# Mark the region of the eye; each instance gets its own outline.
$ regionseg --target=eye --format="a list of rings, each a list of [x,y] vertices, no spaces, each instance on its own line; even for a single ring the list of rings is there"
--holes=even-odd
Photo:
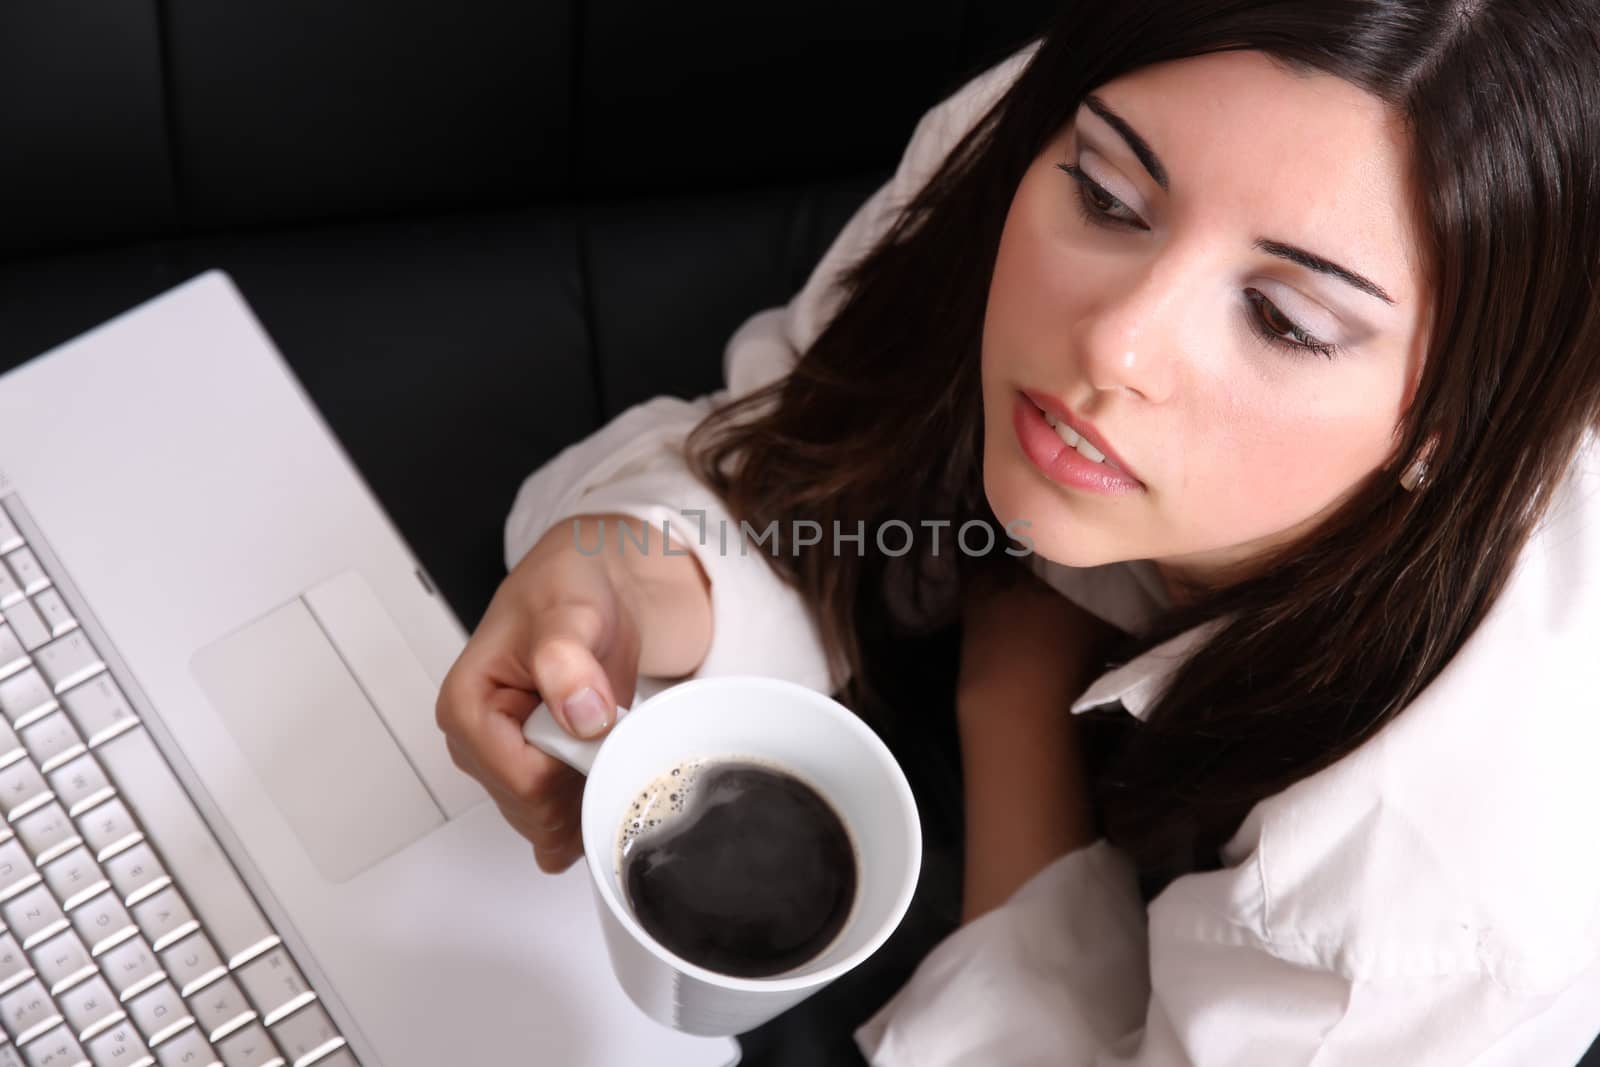
[[[1322,342],[1308,334],[1257,290],[1252,288],[1244,290],[1245,297],[1251,308],[1246,314],[1253,332],[1266,343],[1301,355],[1314,353],[1330,359],[1339,351],[1339,346]]]
[[[1256,289],[1245,289],[1244,295],[1249,305],[1246,314],[1253,336],[1279,350],[1287,350],[1296,355],[1316,354],[1331,359],[1340,351],[1339,346],[1322,342],[1308,334]],[[1123,203],[1073,163],[1056,163],[1058,168],[1073,178],[1077,185],[1077,195],[1073,198],[1080,214],[1088,224],[1113,229],[1148,231],[1149,227]]]
[[[1148,231],[1149,227],[1121,201],[1093,179],[1074,163],[1056,163],[1057,167],[1074,179],[1078,187],[1078,194],[1075,200],[1084,219],[1092,225]],[[1128,215],[1117,214],[1119,208]]]

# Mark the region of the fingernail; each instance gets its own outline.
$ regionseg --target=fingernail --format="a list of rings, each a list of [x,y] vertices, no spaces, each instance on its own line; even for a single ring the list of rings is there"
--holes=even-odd
[[[609,713],[604,701],[593,688],[585,687],[569,697],[564,706],[566,716],[573,729],[581,738],[592,738],[603,732],[609,724]]]

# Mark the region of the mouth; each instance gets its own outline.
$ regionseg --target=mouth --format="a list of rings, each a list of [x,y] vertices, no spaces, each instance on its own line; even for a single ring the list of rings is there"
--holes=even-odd
[[[1145,492],[1147,488],[1095,442],[1076,430],[1059,412],[1047,410],[1030,399],[1028,395],[1018,391],[1013,402],[1012,421],[1017,443],[1023,455],[1045,479],[1065,489],[1098,495],[1118,496]]]
[[[1105,467],[1135,481],[1137,477],[1111,451],[1108,444],[1098,432],[1081,419],[1070,415],[1063,406],[1049,398],[1023,389],[1021,394],[1043,417],[1046,423],[1068,447],[1087,460]]]

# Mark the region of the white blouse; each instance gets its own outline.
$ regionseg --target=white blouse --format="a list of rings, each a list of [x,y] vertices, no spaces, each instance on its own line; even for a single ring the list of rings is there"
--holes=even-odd
[[[1600,1030],[1600,577],[1600,441],[1592,435],[1499,601],[1446,669],[1400,716],[1349,756],[1256,805],[1224,849],[1222,869],[1177,877],[1145,908],[1129,861],[1103,840],[1057,859],[998,908],[953,933],[926,958],[907,985],[855,1035],[861,1050],[878,1067],[1045,1064],[1230,1065],[1573,1065]],[[506,565],[513,565],[552,524],[582,513],[622,512],[668,528],[695,553],[710,579],[715,635],[698,675],[762,672],[833,692],[819,635],[799,595],[779,580],[713,494],[689,473],[680,450],[685,433],[710,409],[785,374],[837,307],[836,273],[874,243],[903,203],[1031,58],[1032,44],[982,74],[923,116],[893,177],[858,210],[791,303],[751,316],[725,349],[726,388],[692,402],[663,397],[633,407],[529,476],[505,524]],[[1148,562],[1075,569],[1038,561],[1045,580],[1101,618],[1135,634],[1164,606],[1164,594]],[[1071,708],[1075,712],[1117,701],[1140,717],[1207,627],[1198,627],[1099,677]],[[661,683],[641,679],[641,697]]]

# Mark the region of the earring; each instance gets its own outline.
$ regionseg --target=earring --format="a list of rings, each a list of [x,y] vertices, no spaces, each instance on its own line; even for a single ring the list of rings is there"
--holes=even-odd
[[[1435,432],[1422,446],[1414,459],[1401,476],[1399,481],[1402,488],[1410,492],[1426,484],[1429,471],[1429,463],[1438,443],[1438,436]]]

